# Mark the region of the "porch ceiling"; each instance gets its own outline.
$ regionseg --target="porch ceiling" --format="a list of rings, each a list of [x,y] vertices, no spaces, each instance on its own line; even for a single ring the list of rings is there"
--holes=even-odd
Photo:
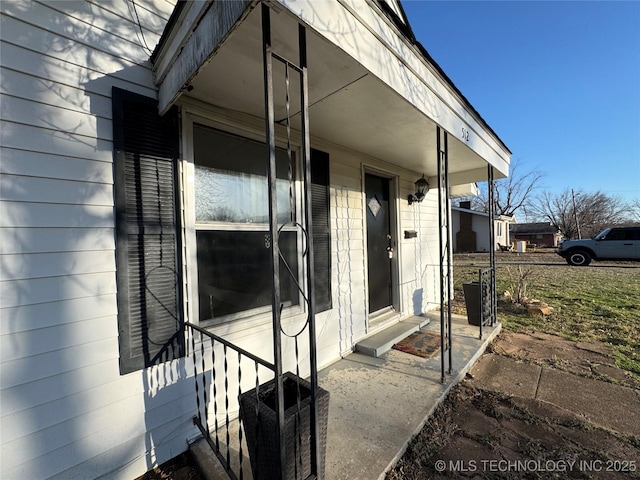
[[[310,130],[312,137],[320,138],[429,177],[437,176],[436,147],[436,123],[388,85],[370,72],[351,55],[312,29],[307,28],[307,36]],[[260,8],[253,8],[243,20],[238,22],[210,59],[190,80],[191,88],[183,90],[183,95],[222,108],[264,118],[261,19]],[[487,161],[455,136],[449,135],[450,180],[452,185],[486,180]],[[271,14],[273,51],[297,64],[298,58],[297,19],[284,8],[279,8]],[[281,121],[286,118],[284,83],[284,66],[274,61],[274,93],[276,120]],[[299,128],[300,110],[297,92],[298,84],[296,75],[290,75],[291,85],[290,114],[294,128]],[[505,172],[496,171],[496,178],[502,177]]]

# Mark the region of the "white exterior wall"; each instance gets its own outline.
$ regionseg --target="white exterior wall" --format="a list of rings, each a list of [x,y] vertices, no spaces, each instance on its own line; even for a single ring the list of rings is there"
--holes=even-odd
[[[504,220],[497,219],[495,222],[495,232],[496,232],[494,249],[498,249],[498,243],[504,246],[510,244],[509,229],[509,222]],[[501,234],[502,235],[498,235],[498,229],[500,224],[502,229]]]
[[[489,223],[487,214],[473,214],[472,219],[472,228],[476,233],[476,250],[479,252],[488,252],[490,243],[489,236]],[[506,245],[510,244],[509,233],[509,222],[505,220],[497,219],[494,222],[494,233],[495,237],[494,244],[494,249],[498,248],[497,244]],[[452,210],[452,223],[451,228],[454,248],[457,252],[456,234],[460,229],[460,212],[456,210]],[[498,225],[502,223],[502,234],[498,235]]]
[[[481,216],[477,215],[473,215],[472,220],[472,227],[476,234],[476,240],[477,250],[480,252],[488,252],[490,247],[489,222],[488,217]]]
[[[365,171],[393,176],[398,187],[395,202],[397,225],[392,225],[393,235],[397,242],[399,281],[398,289],[402,316],[413,315],[433,309],[439,300],[439,286],[437,198],[437,190],[430,191],[423,202],[409,206],[407,196],[415,191],[415,181],[420,175],[330,144],[313,144],[318,148],[330,154],[332,244],[332,277],[333,309],[318,315],[317,322],[319,364],[323,365],[335,360],[337,354],[343,354],[351,351],[357,342],[367,335],[367,303],[366,216],[364,210],[363,176]],[[404,230],[414,230],[418,232],[417,238],[404,239]]]
[[[177,381],[187,373],[176,363],[123,376],[119,375],[115,270],[112,153],[111,88],[116,86],[152,97],[156,96],[147,52],[140,46],[141,38],[132,2],[51,2],[1,1],[1,92],[0,265],[1,473],[2,479],[83,478],[105,477],[131,479],[185,449],[187,432],[191,432],[192,383]],[[173,1],[135,2],[148,47],[153,49],[173,8]]]
[[[474,215],[472,221],[473,228],[477,234],[476,238],[478,251],[483,252],[488,252],[490,248],[489,224],[488,217]],[[508,222],[497,219],[494,222],[494,236],[493,246],[494,250],[498,249],[497,243],[504,245],[508,245],[509,243]],[[502,235],[498,235],[498,224],[502,223]]]

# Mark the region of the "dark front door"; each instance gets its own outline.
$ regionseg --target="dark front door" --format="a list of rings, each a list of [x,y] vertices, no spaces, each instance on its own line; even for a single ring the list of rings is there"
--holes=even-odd
[[[365,180],[367,233],[369,305],[369,313],[374,313],[392,305],[392,263],[394,239],[391,234],[391,225],[390,180],[371,174],[365,174]]]

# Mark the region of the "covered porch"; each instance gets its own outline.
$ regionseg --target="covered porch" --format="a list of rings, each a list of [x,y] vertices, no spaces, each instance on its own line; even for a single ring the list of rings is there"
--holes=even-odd
[[[274,380],[278,471],[285,471],[284,371],[289,370],[310,381],[311,427],[309,446],[296,429],[297,449],[309,449],[311,467],[295,464],[296,478],[374,478],[381,475],[435,406],[497,330],[494,308],[488,309],[487,336],[454,321],[450,308],[452,287],[450,205],[452,190],[472,192],[474,183],[507,176],[510,152],[415,39],[397,1],[327,2],[281,0],[277,2],[244,1],[180,2],[153,57],[161,114],[176,104],[182,111],[183,183],[192,182],[194,133],[201,123],[236,136],[248,130],[263,138],[269,212],[264,247],[270,249],[271,298],[269,323],[244,319],[240,299],[233,305],[236,322],[215,319],[215,294],[189,291],[208,265],[196,263],[195,240],[186,244],[187,307],[187,343],[192,349],[198,413],[196,423],[232,479],[250,475],[250,467],[236,464],[249,449],[258,454],[261,446],[245,447],[247,427],[237,429],[238,399],[251,390],[257,399],[264,382]],[[422,315],[438,306],[440,310],[430,324],[441,336],[441,354],[425,361],[390,352],[370,360],[353,353],[357,342],[412,315]],[[312,148],[329,153],[328,201],[319,216],[326,217],[332,238],[326,255],[330,274],[329,302],[319,309],[314,286],[315,229],[310,223],[318,211],[312,205]],[[284,203],[289,203],[291,237],[298,240],[296,293],[281,301],[279,236],[284,224],[278,214]],[[205,234],[224,228],[236,233],[247,226],[189,222],[189,209],[199,199],[185,187],[185,237],[200,227]],[[326,438],[326,471],[321,471],[325,440],[318,422],[318,390],[324,388],[331,394],[329,429]],[[381,259],[373,257],[368,234],[379,211],[385,211],[389,231],[378,237],[384,242]],[[399,392],[388,387],[404,385],[412,387],[415,397],[399,419]],[[289,162],[288,177],[277,177],[276,148]],[[383,263],[387,278],[375,292],[376,266]],[[367,177],[376,176],[381,194],[369,195]],[[374,436],[363,442],[371,424],[394,439]],[[288,182],[288,202],[276,192],[277,180]],[[287,301],[300,311],[297,318],[282,316]],[[430,191],[417,195],[415,179],[425,178]],[[357,473],[354,458],[376,470]],[[240,157],[223,165],[230,170],[247,159]],[[491,274],[488,301],[495,299]],[[263,232],[253,223],[250,230],[260,238]],[[213,153],[216,143],[201,142]],[[197,307],[210,302],[209,312]],[[228,446],[231,437],[236,439],[236,447]],[[380,292],[387,298],[374,303]],[[356,469],[340,473],[349,464]]]
[[[294,136],[303,135],[304,113],[307,108],[311,140],[322,139],[426,177],[431,186],[438,185],[437,127],[448,133],[448,183],[450,187],[487,181],[487,166],[493,167],[495,180],[508,174],[510,152],[498,137],[413,36],[405,18],[385,11],[382,6],[392,2],[366,1],[366,8],[355,9],[349,2],[282,1],[269,3],[269,51],[278,57],[272,63],[272,96],[276,129],[285,129],[288,120]],[[159,109],[162,114],[176,103],[197,103],[221,110],[233,119],[248,115],[256,119],[267,120],[265,88],[262,2],[255,0],[222,2],[198,2],[179,5],[152,59],[159,92]],[[284,59],[308,71],[306,104],[301,104],[298,93],[303,86],[290,64],[288,78]],[[306,33],[305,45],[301,47],[298,32],[301,25]],[[403,185],[403,197],[412,191],[413,185]]]
[[[395,350],[390,350],[376,358],[358,352],[349,355],[318,373],[320,386],[330,392],[331,400],[329,411],[325,479],[330,480],[355,480],[384,479],[386,473],[404,453],[413,436],[417,434],[451,388],[461,380],[501,330],[501,324],[486,328],[482,340],[478,334],[478,327],[469,325],[465,317],[454,315],[452,321],[452,335],[455,348],[453,367],[455,374],[442,383],[440,377],[440,357],[423,358]],[[201,439],[190,447],[207,480],[226,480],[228,476],[205,441]],[[439,334],[439,315],[428,314],[429,324],[422,328]],[[250,478],[250,471],[245,471],[245,478]],[[250,465],[247,458],[244,465]]]

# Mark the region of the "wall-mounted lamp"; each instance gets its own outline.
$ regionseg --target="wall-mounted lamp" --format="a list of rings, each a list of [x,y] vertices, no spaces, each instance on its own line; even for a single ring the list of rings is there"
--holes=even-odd
[[[410,194],[408,197],[408,201],[409,205],[422,202],[429,188],[428,183],[423,174],[422,178],[418,179],[415,183],[416,190],[414,194]]]

